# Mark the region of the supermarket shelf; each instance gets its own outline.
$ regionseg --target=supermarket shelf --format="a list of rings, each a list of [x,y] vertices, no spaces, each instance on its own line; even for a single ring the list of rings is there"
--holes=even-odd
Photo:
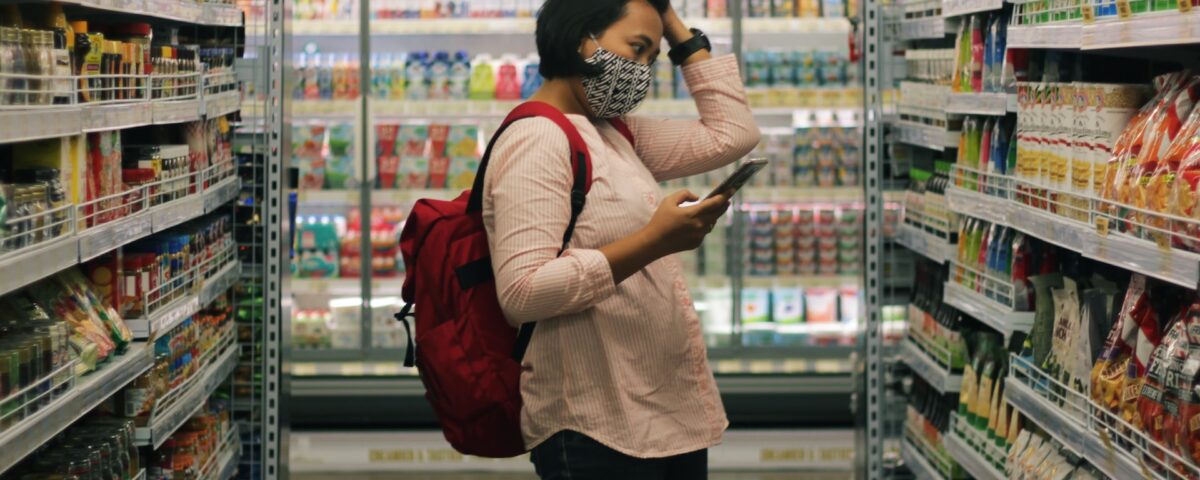
[[[27,110],[9,111],[0,111],[0,143],[11,143],[61,137],[76,135],[83,131],[83,115],[79,108],[62,107]]]
[[[291,292],[295,295],[303,296],[315,295],[360,296],[362,289],[361,278],[292,278],[291,283]],[[376,296],[380,294],[399,294],[403,278],[372,278],[372,290]]]
[[[965,15],[1002,9],[1004,4],[1004,0],[942,0],[942,13],[944,17],[948,17]]]
[[[901,245],[927,258],[939,263],[944,263],[956,256],[956,246],[948,241],[908,224],[901,224],[898,229],[897,240]]]
[[[139,15],[202,25],[217,26],[242,26],[242,12],[236,6],[183,0],[65,0],[64,3],[102,10]]]
[[[76,421],[153,366],[152,347],[145,343],[132,343],[124,354],[102,366],[99,370],[79,379],[75,387],[35,413],[0,433],[0,473],[5,472],[31,453],[49,441]]]
[[[1007,29],[1007,47],[1012,48],[1079,49],[1082,44],[1082,24],[1077,22],[1064,22],[1063,24],[1045,25],[1010,25]]]
[[[895,130],[897,140],[904,143],[931,149],[938,151],[943,151],[948,148],[957,148],[961,132],[951,131],[944,128],[907,121],[898,121],[892,124]]]
[[[195,98],[186,100],[157,100],[104,105],[82,105],[25,109],[0,109],[0,143],[11,143],[72,136],[90,132],[117,130],[153,124],[170,124],[198,120],[207,116],[215,117],[234,112],[241,108],[240,98],[229,94],[241,95],[237,92],[224,92],[211,96],[199,95]]]
[[[952,431],[943,436],[944,445],[946,450],[964,469],[968,473],[977,480],[1003,480],[1007,478],[975,450],[971,447],[956,433]]]
[[[238,363],[237,346],[233,345],[226,348],[220,356],[206,366],[203,371],[197,373],[183,385],[178,388],[184,389],[179,395],[178,399],[163,412],[156,412],[153,419],[148,426],[136,428],[135,443],[139,446],[148,446],[157,449],[194,414],[202,408],[209,397],[235,369]]]
[[[1033,312],[1014,312],[1011,308],[993,301],[982,294],[952,281],[945,283],[943,301],[976,319],[993,329],[1003,334],[1007,340],[1014,332],[1028,332],[1032,326],[1034,316]]]
[[[1082,27],[1080,47],[1085,50],[1174,45],[1200,43],[1200,10],[1185,14],[1173,9],[1167,11],[1135,15],[1128,19],[1115,19],[1095,22]]]
[[[86,262],[114,249],[145,237],[154,232],[161,232],[171,227],[213,212],[236,197],[241,191],[241,178],[235,176],[223,180],[207,189],[202,195],[176,201],[93,228],[78,234],[78,262]]]
[[[801,203],[851,203],[863,201],[863,187],[852,186],[851,187],[753,187],[741,189],[739,193],[744,201],[753,203],[758,202]],[[701,195],[708,193],[709,189],[693,192]]]
[[[372,20],[370,27],[372,36],[435,35],[467,35],[492,36],[531,35],[535,32],[536,20],[532,18],[443,18],[439,19],[378,19]],[[746,35],[790,33],[797,34],[828,34],[849,33],[848,20],[840,18],[749,18],[744,20],[743,27]],[[360,23],[356,20],[296,20],[293,24],[294,36],[301,37],[339,36],[358,35]],[[713,36],[723,36],[732,34],[732,21],[728,19],[689,18],[684,20],[688,25],[700,29]]]
[[[757,118],[784,117],[790,121],[798,111],[828,109],[857,109],[861,102],[861,91],[857,88],[815,88],[789,88],[751,89],[747,91],[748,100]],[[433,119],[470,119],[501,120],[521,102],[513,100],[388,100],[370,99],[371,116],[378,118]],[[351,118],[360,106],[358,100],[294,100],[292,104],[293,115],[298,118]],[[647,99],[634,114],[661,117],[694,117],[698,115],[695,103],[692,99]],[[246,106],[247,117],[261,116],[262,106],[255,104]]]
[[[933,467],[929,462],[909,440],[905,439],[902,443],[901,448],[901,454],[906,464],[918,480],[946,480],[939,470]]]
[[[992,196],[950,185],[946,190],[946,203],[954,212],[996,223],[1008,225],[1011,211],[1016,204],[1004,198]]]
[[[900,40],[940,39],[945,37],[949,32],[946,27],[946,20],[941,16],[932,16],[928,17],[915,19],[905,19],[900,21]]]
[[[948,99],[945,112],[953,114],[987,115],[992,116],[1002,116],[1009,112],[1009,105],[1016,105],[1016,96],[1003,93],[952,93]]]
[[[133,480],[146,480],[147,476],[147,471],[144,467],[139,471],[138,475],[133,478]]]
[[[744,288],[771,288],[777,285],[798,286],[804,288],[836,288],[848,285],[857,285],[861,283],[862,279],[861,275],[855,274],[851,275],[814,275],[810,276],[790,275],[758,276],[748,276],[744,278]]]
[[[907,339],[902,342],[901,351],[901,358],[913,371],[924,379],[932,386],[941,393],[954,393],[960,391],[962,380],[962,374],[952,374],[944,367],[931,358],[913,341]]]
[[[202,480],[228,480],[236,473],[240,448],[239,426],[234,422],[230,427],[212,457],[199,469],[198,478]]]
[[[198,312],[235,283],[241,276],[240,262],[236,260],[220,269],[217,274],[204,281],[198,293],[189,294],[173,301],[155,312],[152,316],[134,319],[127,319],[126,322],[136,339],[152,339],[162,332],[168,331]]]
[[[1052,404],[1046,399],[1032,391],[1027,384],[1008,376],[1005,387],[1006,398],[1013,406],[1070,450],[1087,458],[1089,462],[1110,478],[1129,479],[1144,478],[1143,470],[1135,458],[1123,451],[1106,448],[1098,435],[1087,431],[1080,423],[1064,416],[1062,408]]]
[[[67,237],[38,246],[22,250],[6,255],[0,255],[0,272],[5,272],[0,278],[0,296],[17,290],[72,266],[78,263],[78,240],[74,237]]]

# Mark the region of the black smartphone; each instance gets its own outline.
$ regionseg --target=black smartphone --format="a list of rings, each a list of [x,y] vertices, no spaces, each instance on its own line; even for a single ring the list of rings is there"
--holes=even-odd
[[[737,170],[726,179],[704,198],[710,198],[724,192],[728,192],[731,196],[739,190],[757,173],[767,166],[768,160],[764,158],[757,158],[744,161]]]

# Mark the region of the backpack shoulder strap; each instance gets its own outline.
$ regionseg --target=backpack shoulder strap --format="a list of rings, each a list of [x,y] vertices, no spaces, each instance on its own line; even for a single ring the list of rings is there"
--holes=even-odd
[[[609,120],[610,124],[633,146],[636,148],[635,138],[630,128],[626,122],[620,118],[614,118]]]
[[[590,191],[592,180],[592,167],[587,146],[579,132],[566,116],[553,106],[542,102],[531,101],[519,105],[507,116],[491,139],[486,149],[478,170],[468,203],[467,213],[477,213],[482,211],[482,201],[484,180],[494,145],[506,129],[517,121],[528,118],[540,117],[550,120],[560,128],[568,139],[573,176],[573,183],[570,197],[572,215],[564,236],[560,255],[567,247],[572,237],[577,222],[586,202],[586,195]]]

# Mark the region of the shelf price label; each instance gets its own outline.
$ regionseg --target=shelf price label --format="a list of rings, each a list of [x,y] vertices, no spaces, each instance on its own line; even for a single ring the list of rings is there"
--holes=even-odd
[[[1191,0],[1178,0],[1179,11],[1186,13],[1191,11],[1192,7]]]
[[[1129,0],[1118,0],[1116,3],[1118,15],[1120,19],[1129,19],[1132,15],[1131,5]]]
[[[1090,2],[1085,2],[1081,7],[1081,13],[1084,24],[1090,24],[1094,22],[1094,8],[1090,4]],[[1185,0],[1179,0],[1182,1],[1187,1]]]
[[[1108,236],[1109,230],[1109,219],[1106,217],[1098,217],[1095,221],[1096,227],[1096,231],[1100,236],[1104,237]]]

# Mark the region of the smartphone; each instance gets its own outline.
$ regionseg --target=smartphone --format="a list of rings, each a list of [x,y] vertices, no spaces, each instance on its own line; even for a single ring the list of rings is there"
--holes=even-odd
[[[726,179],[710,193],[704,199],[710,198],[724,192],[728,192],[731,196],[739,190],[757,173],[765,168],[769,161],[764,158],[757,158],[744,161],[737,170]]]

